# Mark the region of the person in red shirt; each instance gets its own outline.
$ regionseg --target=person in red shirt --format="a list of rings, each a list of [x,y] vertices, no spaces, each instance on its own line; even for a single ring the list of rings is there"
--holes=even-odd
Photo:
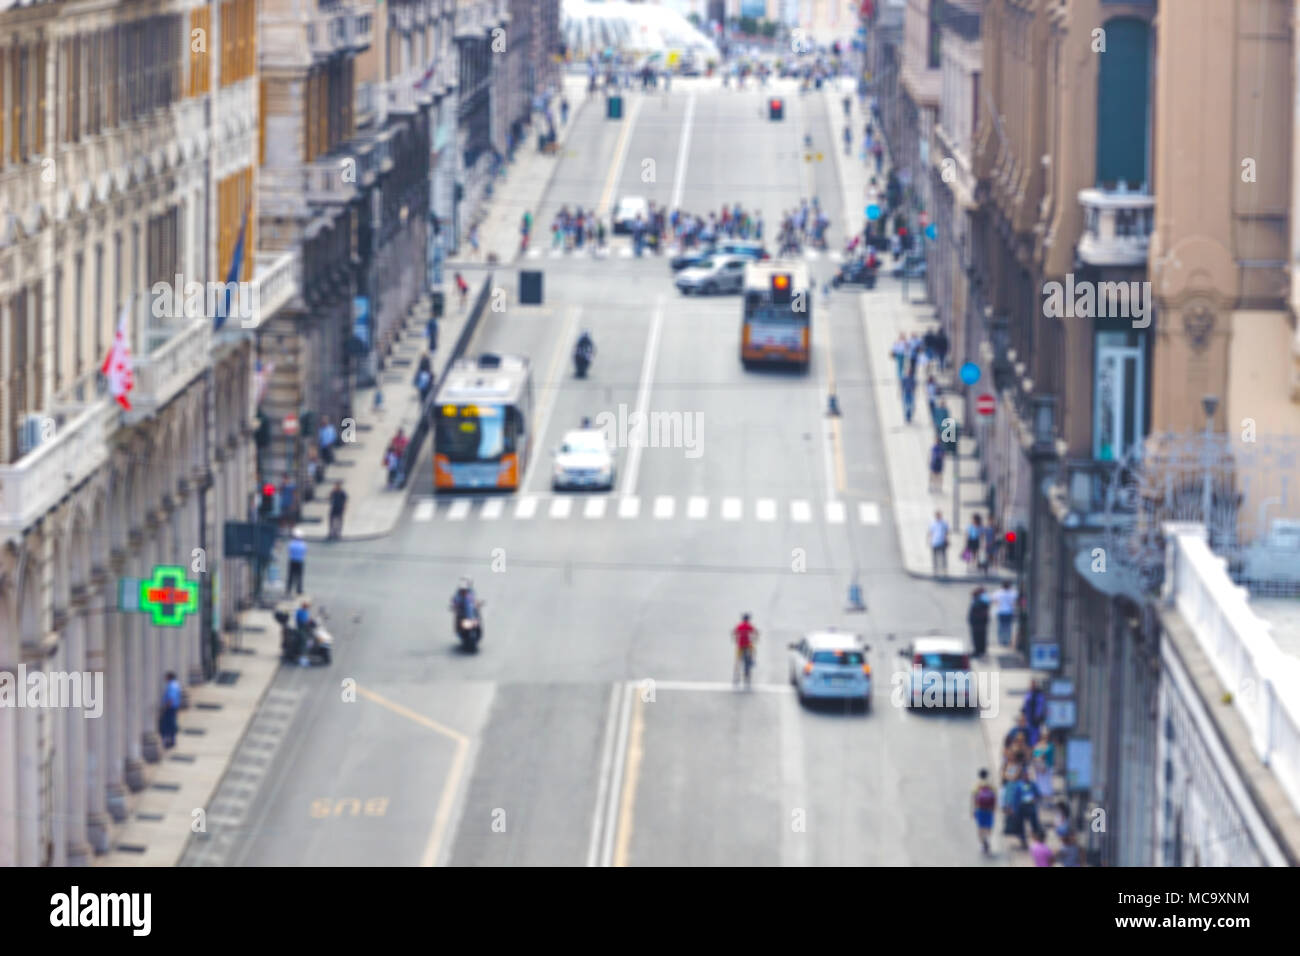
[[[737,648],[736,666],[733,675],[733,683],[740,684],[740,672],[743,665],[745,685],[749,686],[758,631],[750,622],[750,615],[746,613],[742,615],[742,620],[733,631],[733,635]]]

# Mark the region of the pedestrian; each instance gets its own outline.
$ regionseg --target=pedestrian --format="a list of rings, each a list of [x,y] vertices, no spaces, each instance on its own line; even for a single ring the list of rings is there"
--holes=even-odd
[[[1044,832],[1039,820],[1037,809],[1038,790],[1034,782],[1032,769],[1027,768],[1023,770],[1017,786],[1020,805],[1019,809],[1023,824],[1036,839],[1041,842],[1044,836]]]
[[[978,557],[983,535],[982,520],[979,514],[973,514],[970,523],[967,527],[965,545],[962,556],[967,568],[967,574],[971,573],[972,566]]]
[[[994,519],[990,518],[984,529],[983,541],[984,547],[981,553],[981,559],[980,568],[982,573],[987,574],[990,567],[994,562],[994,557],[998,543],[998,531]]]
[[[1020,779],[1024,767],[1013,760],[1007,763],[1003,775],[1001,802],[1004,818],[1003,835],[1018,838],[1021,842],[1022,848],[1027,848],[1025,837],[1025,818],[1020,802]]]
[[[438,339],[438,322],[436,317],[430,317],[426,324],[426,336],[428,340],[428,351],[431,353],[436,351]]]
[[[946,368],[946,359],[950,346],[950,342],[944,330],[941,326],[935,333],[934,338],[934,354],[941,371]]]
[[[1033,679],[1023,701],[1021,710],[1030,726],[1036,728],[1041,727],[1046,717],[1046,699],[1039,680]]]
[[[938,415],[938,385],[933,375],[926,375],[922,372],[925,382],[925,390],[928,407],[930,411],[936,432],[940,431],[940,421]],[[918,366],[927,360],[924,353],[918,357]]]
[[[467,304],[467,296],[469,287],[467,282],[459,272],[455,272],[454,279],[459,295],[461,311],[464,311]]]
[[[178,732],[178,713],[182,703],[182,689],[175,673],[170,671],[165,674],[165,685],[159,722],[159,735],[165,748],[170,749],[175,746],[175,739]]]
[[[1055,855],[1056,862],[1065,867],[1082,867],[1082,854],[1073,830],[1068,830],[1061,838],[1062,842],[1062,847]]]
[[[875,164],[876,173],[880,174],[882,170],[883,160],[883,149],[880,143],[876,141],[872,148],[872,152]]]
[[[567,98],[561,98],[560,108],[561,120],[562,124],[567,124],[567,122],[569,111],[569,104]]]
[[[329,540],[340,540],[344,515],[348,497],[341,482],[336,482],[329,498]]]
[[[399,460],[395,452],[391,443],[390,444],[383,455],[383,463],[387,476],[387,486],[390,490],[397,487],[397,475]]]
[[[996,616],[998,631],[999,644],[1003,646],[1010,646],[1012,642],[1012,632],[1018,597],[1018,592],[1012,585],[1011,580],[1003,581],[1001,588],[994,592],[991,599]]]
[[[292,476],[286,472],[279,490],[280,504],[280,514],[282,525],[290,525],[296,521],[297,503],[297,485]]]
[[[946,574],[947,570],[946,553],[947,555],[949,527],[947,523],[943,518],[941,511],[936,511],[934,520],[930,524],[928,532],[928,539],[932,554],[932,565],[935,575],[939,574],[941,569]]]
[[[478,258],[479,249],[478,224],[476,223],[470,226],[469,235],[469,240],[473,253],[474,258]]]
[[[1054,794],[1054,778],[1055,746],[1049,736],[1045,736],[1034,745],[1031,756],[1031,765],[1034,775],[1038,798],[1049,804]]]
[[[983,587],[976,587],[973,591],[967,617],[972,643],[974,658],[981,659],[986,656],[989,621],[990,614],[988,600]]]
[[[286,594],[293,592],[295,588],[300,596],[303,592],[306,546],[301,530],[295,530],[288,546],[288,572],[286,582]]]
[[[905,334],[900,332],[898,339],[894,344],[891,351],[896,363],[898,376],[901,382],[904,375],[908,344]]]
[[[421,406],[425,403],[432,386],[432,374],[429,367],[421,367],[417,372],[414,380],[414,384],[420,396]]]
[[[942,487],[945,452],[944,444],[936,438],[930,452],[929,467],[929,490],[932,494],[942,492]]]
[[[990,839],[997,803],[997,793],[989,782],[989,774],[987,769],[980,769],[978,776],[978,781],[972,794],[972,809],[977,828],[977,834],[983,853],[988,854],[990,850]]]
[[[1031,749],[1036,743],[1036,730],[1028,724],[1024,714],[1020,712],[1017,716],[1015,725],[1010,729],[1004,738],[1004,747],[1018,747],[1022,745],[1027,750]]]
[[[1048,867],[1052,865],[1054,855],[1044,840],[1042,833],[1035,831],[1030,838],[1029,848],[1035,867]]]
[[[914,413],[916,381],[913,372],[909,369],[903,378],[901,384],[905,421],[910,424]]]
[[[331,423],[329,417],[323,417],[321,426],[318,432],[318,445],[321,459],[326,465],[333,464],[334,460],[333,450],[337,443],[338,437],[337,431]]]

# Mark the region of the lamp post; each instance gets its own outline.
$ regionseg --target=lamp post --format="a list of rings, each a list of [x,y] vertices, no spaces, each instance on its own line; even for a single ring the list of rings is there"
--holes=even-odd
[[[1203,448],[1204,462],[1204,472],[1202,496],[1202,515],[1206,529],[1207,541],[1211,540],[1210,536],[1213,482],[1212,472],[1214,460],[1212,445],[1213,427],[1213,419],[1219,403],[1218,396],[1207,395],[1202,398],[1202,406],[1206,417]]]

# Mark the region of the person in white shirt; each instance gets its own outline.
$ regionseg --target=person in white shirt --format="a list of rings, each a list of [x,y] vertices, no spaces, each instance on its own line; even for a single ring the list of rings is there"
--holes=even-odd
[[[941,511],[936,511],[934,521],[929,525],[928,538],[932,553],[932,563],[934,574],[939,574],[942,566],[942,572],[946,574],[947,570],[946,558],[948,543],[949,526],[942,516]]]
[[[1001,587],[991,595],[990,601],[997,618],[999,644],[1010,647],[1012,636],[1012,627],[1019,595],[1010,581],[1004,581]]]

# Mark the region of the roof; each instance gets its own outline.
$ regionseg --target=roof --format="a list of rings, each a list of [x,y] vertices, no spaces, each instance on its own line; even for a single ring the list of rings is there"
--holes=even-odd
[[[494,357],[500,360],[499,365],[481,365],[481,360],[488,357],[456,360],[437,392],[436,403],[454,403],[466,401],[510,401],[518,396],[528,378],[529,370],[529,360],[523,356],[501,355]]]
[[[832,631],[817,631],[806,633],[805,638],[814,649],[859,649],[862,643],[860,636],[850,632]]]
[[[912,643],[912,653],[965,653],[966,645],[964,638],[938,636],[940,637],[918,637]]]

